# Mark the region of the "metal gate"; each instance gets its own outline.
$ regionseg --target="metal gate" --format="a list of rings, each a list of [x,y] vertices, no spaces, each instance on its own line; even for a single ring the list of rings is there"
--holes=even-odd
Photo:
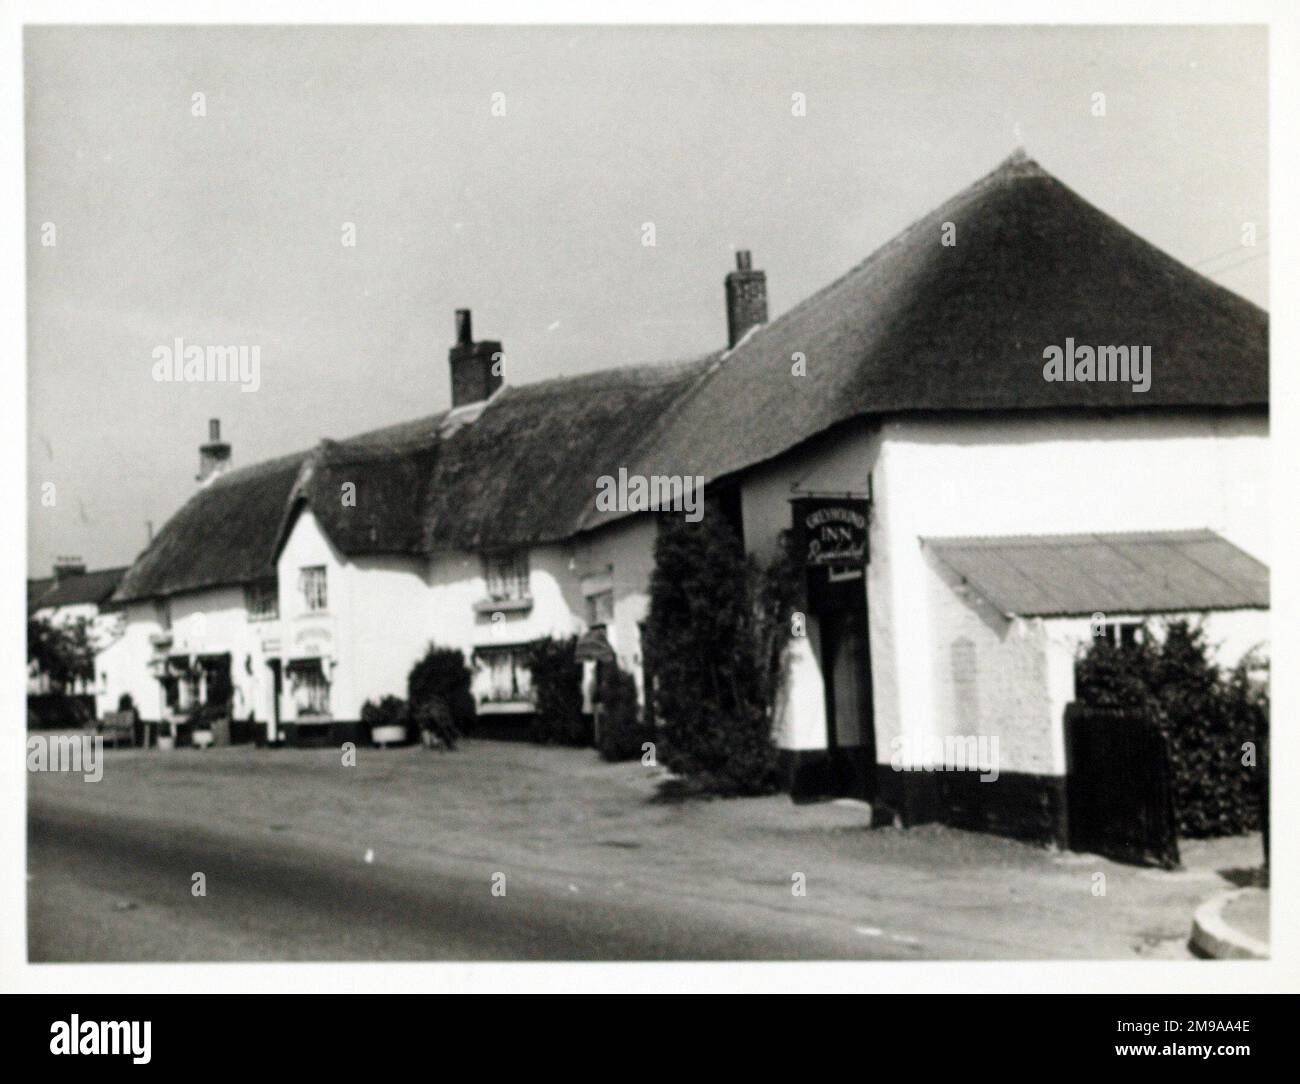
[[[1167,742],[1154,721],[1140,711],[1095,708],[1075,703],[1066,708],[1066,725],[1068,829],[1071,850],[1097,853],[1119,861],[1170,868],[1179,866],[1170,759]]]

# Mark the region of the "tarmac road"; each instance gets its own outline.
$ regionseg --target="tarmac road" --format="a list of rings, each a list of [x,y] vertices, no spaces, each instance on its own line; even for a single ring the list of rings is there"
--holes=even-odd
[[[29,809],[28,953],[31,961],[504,960],[565,960],[882,959],[914,957],[914,945],[864,937],[850,926],[751,905],[661,894],[626,895],[542,882],[528,875],[508,874],[504,896],[491,894],[492,870],[389,865],[341,850],[183,827],[161,828],[157,822],[87,813],[34,802]],[[193,894],[193,875],[204,874],[206,895]]]

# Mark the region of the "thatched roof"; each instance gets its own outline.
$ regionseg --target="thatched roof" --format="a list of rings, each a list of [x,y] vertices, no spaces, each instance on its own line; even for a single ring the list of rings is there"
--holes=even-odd
[[[687,363],[619,369],[505,389],[473,424],[458,430],[440,449],[426,511],[424,545],[430,551],[445,548],[478,549],[557,540],[577,534],[600,475],[615,475],[658,431],[702,379],[713,358]]]
[[[118,601],[129,601],[221,586],[237,585],[275,576],[274,547],[287,502],[307,453],[298,453],[225,473],[206,484],[170,519],[128,571],[115,596]]]
[[[1268,401],[1268,318],[1266,312],[1177,262],[1080,197],[1020,152],[892,240],[838,280],[740,342],[629,471],[644,475],[702,475],[710,481],[767,460],[850,417],[908,412],[1175,408],[1265,406]],[[1136,394],[1127,383],[1046,382],[1043,350],[1068,339],[1087,345],[1150,345],[1153,377],[1148,391]],[[792,376],[792,356],[806,357],[806,376]],[[947,221],[956,227],[956,245],[940,244]]]
[[[599,475],[612,474],[654,433],[681,397],[699,382],[712,358],[693,362],[612,370],[500,390],[480,411],[446,412],[340,441],[324,440],[313,450],[221,475],[202,489],[169,521],[132,568],[118,593],[119,600],[141,599],[273,577],[275,557],[299,510],[308,506],[334,545],[346,556],[393,554],[417,556],[452,548],[476,550],[558,540],[576,534]]]
[[[477,550],[561,540],[625,514],[595,512],[596,479],[624,467],[632,474],[701,475],[711,482],[767,460],[852,417],[910,412],[1266,406],[1268,317],[1262,310],[1182,266],[1080,198],[1019,154],[894,239],[856,268],[729,351],[687,363],[620,369],[502,389],[484,407],[439,414],[230,473],[207,485],[176,514],[132,567],[116,597],[141,598],[271,577],[278,548],[299,509],[308,505],[343,554],[427,554],[450,548]],[[1046,382],[1042,351],[1069,338],[1083,345],[1151,345],[1154,371],[1149,392],[1136,394],[1128,384]],[[956,225],[956,246],[940,244],[945,222]],[[806,357],[807,376],[790,373],[795,353]],[[347,483],[355,485],[355,506],[342,499]]]

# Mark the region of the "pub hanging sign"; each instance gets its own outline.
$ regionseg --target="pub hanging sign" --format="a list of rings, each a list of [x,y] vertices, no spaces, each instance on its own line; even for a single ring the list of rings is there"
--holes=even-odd
[[[861,571],[867,560],[868,500],[856,498],[815,497],[794,499],[793,503],[794,523],[803,561],[807,568],[829,567],[847,570],[851,568]]]

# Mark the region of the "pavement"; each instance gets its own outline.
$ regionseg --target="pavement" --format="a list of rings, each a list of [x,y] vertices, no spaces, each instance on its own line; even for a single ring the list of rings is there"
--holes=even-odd
[[[413,748],[359,751],[353,767],[335,750],[107,750],[99,783],[68,773],[28,773],[28,942],[31,961],[950,959],[1187,959],[1187,915],[1259,855],[1259,837],[1185,843],[1180,871],[1147,870],[941,827],[870,829],[870,807],[853,801],[795,805],[785,796],[728,800],[682,799],[660,767],[603,763],[590,751],[472,740],[452,754]]]
[[[1269,893],[1266,887],[1247,887],[1217,894],[1199,907],[1194,915],[1191,939],[1192,948],[1203,956],[1221,959],[1242,959],[1261,960],[1269,958]]]

